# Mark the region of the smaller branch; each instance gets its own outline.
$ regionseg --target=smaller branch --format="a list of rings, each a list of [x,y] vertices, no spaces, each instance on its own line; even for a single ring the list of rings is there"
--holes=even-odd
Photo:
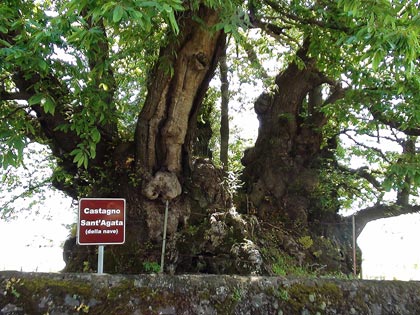
[[[405,139],[402,139],[400,138],[395,130],[391,128],[391,132],[394,137],[394,139],[382,136],[384,137],[381,138],[387,139],[391,139],[389,140],[395,141],[402,146],[403,146]]]
[[[367,167],[361,167],[357,169],[355,169],[349,168],[343,165],[338,164],[338,169],[342,171],[350,174],[355,175],[366,180],[373,186],[377,189],[381,189],[381,185],[379,181],[378,182],[375,176],[374,176],[369,172]]]
[[[316,19],[306,18],[302,18],[293,14],[289,13],[285,9],[280,6],[278,2],[270,0],[265,0],[262,2],[264,2],[269,6],[275,11],[292,20],[300,23],[301,24],[318,26],[322,28],[326,28],[343,32],[348,33],[351,31],[349,28],[343,27],[336,25],[324,23],[324,22]]]
[[[282,38],[286,38],[286,41],[289,41],[294,43],[298,45],[299,47],[299,43],[293,38],[289,36],[285,33],[285,29],[286,31],[292,27],[283,27],[270,23],[264,21],[260,18],[256,16],[255,9],[251,2],[250,1],[249,10],[249,14],[251,25],[256,28],[259,28],[264,31],[269,35],[276,39],[279,43],[282,39]],[[273,20],[276,18],[272,17],[274,18],[268,18],[268,20]]]
[[[335,84],[334,87],[334,91],[328,97],[324,102],[322,106],[326,106],[327,105],[332,104],[341,99],[344,98],[345,95],[349,88],[341,88],[343,87],[339,84]]]
[[[241,37],[242,41],[241,42],[242,46],[247,54],[249,61],[258,68],[259,72],[261,73],[262,79],[266,79],[270,77],[262,65],[259,61],[257,54],[254,49],[253,45],[246,41],[248,40],[243,36]]]
[[[381,144],[381,140],[386,140],[397,143],[402,146],[405,140],[403,139],[399,139],[395,133],[394,130],[391,130],[391,131],[394,136],[394,138],[388,136],[380,135],[379,133],[375,134],[369,133],[363,133],[363,137],[364,136],[375,139],[377,143]],[[352,129],[347,129],[346,132],[348,131],[357,132],[356,130]]]
[[[403,124],[387,117],[381,112],[377,110],[370,106],[369,110],[372,115],[375,119],[379,121],[383,124],[388,126],[401,132],[409,136],[420,136],[420,129],[418,128],[403,128]]]
[[[31,196],[31,194],[44,187],[45,187],[49,186],[51,182],[51,178],[48,178],[40,182],[35,185],[29,187],[28,189],[21,193],[12,197],[11,199],[2,204],[1,204],[0,208],[5,209],[13,209],[13,203],[22,198],[27,198],[25,197]],[[1,218],[3,216],[1,215],[0,215]]]
[[[386,156],[381,150],[373,147],[370,147],[364,144],[359,142],[350,135],[349,134],[345,132],[346,133],[342,133],[345,135],[357,145],[364,148],[372,150],[378,153],[386,162],[390,163],[389,159]]]

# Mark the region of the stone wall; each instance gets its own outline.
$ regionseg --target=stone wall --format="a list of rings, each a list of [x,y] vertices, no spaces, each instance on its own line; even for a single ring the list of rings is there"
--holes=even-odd
[[[420,314],[420,282],[346,280],[279,277],[253,277],[210,275],[114,275],[47,273],[26,273],[6,271],[0,273],[0,315],[24,314],[33,315],[41,314],[46,315],[94,314],[143,315],[150,314],[173,315],[187,315],[198,314],[205,315],[228,314],[252,315],[267,314],[283,315],[366,314],[382,315],[387,314]]]

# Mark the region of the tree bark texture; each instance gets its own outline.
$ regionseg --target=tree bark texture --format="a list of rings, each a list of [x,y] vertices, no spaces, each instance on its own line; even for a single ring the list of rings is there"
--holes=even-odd
[[[308,220],[309,195],[316,188],[318,178],[313,164],[321,153],[321,144],[322,138],[321,129],[326,119],[320,111],[320,103],[314,99],[315,91],[323,84],[327,82],[326,78],[316,70],[314,61],[306,57],[302,48],[298,54],[306,64],[300,69],[296,63],[290,64],[276,79],[278,90],[273,94],[264,93],[256,100],[254,108],[259,120],[258,137],[254,147],[246,151],[242,161],[245,167],[244,175],[248,186],[248,192],[250,200],[263,219],[272,216],[282,216],[294,222],[295,225],[306,225]],[[273,208],[278,210],[268,210]]]
[[[218,12],[202,7],[200,13],[200,17],[203,21],[203,26],[191,19],[181,21],[180,37],[175,39],[165,48],[161,50],[160,61],[156,66],[148,89],[149,93],[138,120],[136,132],[136,163],[148,173],[152,174],[159,170],[164,170],[181,176],[183,172],[183,155],[190,150],[187,142],[187,132],[193,132],[196,116],[218,60],[219,50],[223,48],[224,36],[221,31],[213,32],[208,29],[218,22]]]
[[[315,193],[320,184],[319,168],[326,153],[322,146],[322,129],[327,120],[321,109],[324,105],[339,99],[338,92],[339,88],[337,84],[317,70],[315,61],[306,55],[306,44],[296,53],[301,63],[292,63],[276,77],[276,90],[273,94],[262,93],[256,101],[254,107],[259,119],[258,137],[254,146],[246,151],[242,160],[244,167],[244,177],[249,208],[264,222],[285,231],[279,239],[283,240],[280,244],[286,252],[295,257],[298,261],[323,265],[330,270],[340,270],[347,273],[351,271],[352,266],[351,251],[351,225],[337,215],[338,208],[323,207]],[[323,99],[322,90],[325,85],[331,86],[331,95]],[[309,239],[306,250],[301,249],[305,238]]]
[[[229,134],[230,130],[229,125],[229,90],[228,69],[226,57],[226,51],[225,51],[220,59],[220,63],[219,70],[220,68],[221,86],[221,110],[220,133],[220,160],[222,164],[225,171],[229,170],[228,169],[228,161],[229,139]]]

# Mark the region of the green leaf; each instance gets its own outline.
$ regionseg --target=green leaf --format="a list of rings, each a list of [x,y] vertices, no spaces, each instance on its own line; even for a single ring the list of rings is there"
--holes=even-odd
[[[420,173],[415,173],[414,177],[413,178],[414,184],[418,186],[420,185]]]
[[[185,9],[182,4],[182,1],[174,1],[171,5],[173,9],[173,10],[180,11],[184,11]]]
[[[114,8],[113,15],[113,22],[115,23],[119,22],[122,18],[125,12],[124,8],[122,6],[118,5]]]
[[[86,170],[88,167],[88,158],[86,155],[84,158],[83,165]]]
[[[172,12],[172,7],[167,4],[163,4],[162,9],[168,13]]]
[[[96,128],[92,130],[91,135],[92,139],[95,144],[99,142],[101,137],[101,135],[99,131]]]
[[[79,169],[82,165],[84,161],[83,156],[84,155],[80,156],[77,162],[77,166]]]
[[[43,94],[37,94],[29,98],[28,102],[30,106],[31,105],[40,104],[41,102],[45,97],[45,95]]]
[[[229,33],[232,31],[232,25],[228,24],[227,24],[225,25],[224,26],[224,32]]]
[[[93,159],[96,157],[96,146],[95,144],[91,144],[90,148],[89,149],[90,158]]]
[[[179,33],[179,28],[173,11],[171,10],[172,11],[168,13],[169,20],[172,28],[176,35],[177,34]]]
[[[70,154],[70,155],[74,155],[73,162],[78,162],[80,159],[82,155],[82,153],[81,149],[74,149]]]
[[[55,107],[56,105],[54,100],[49,96],[47,96],[41,101],[41,105],[43,105],[44,111],[47,113],[51,113],[49,114],[54,115],[55,111]]]
[[[41,70],[46,71],[47,71],[48,67],[47,61],[46,63],[45,61],[41,59],[41,60],[38,61],[38,64],[41,69]]]
[[[159,4],[155,1],[143,1],[138,4],[136,4],[140,7],[155,7]]]
[[[374,54],[372,61],[372,66],[374,70],[376,70],[378,69],[379,65],[383,59],[383,55],[382,54],[378,49]]]
[[[77,167],[81,167],[83,165],[87,164],[87,161],[88,159],[84,151],[80,150],[76,156],[75,157],[73,161],[77,163]]]
[[[12,47],[12,45],[4,40],[0,39],[0,44],[6,46],[4,47],[8,47],[8,48]]]
[[[135,20],[136,20],[140,23],[144,23],[142,22],[143,14],[139,11],[133,10],[129,10],[131,11],[128,11],[130,16],[131,17]]]

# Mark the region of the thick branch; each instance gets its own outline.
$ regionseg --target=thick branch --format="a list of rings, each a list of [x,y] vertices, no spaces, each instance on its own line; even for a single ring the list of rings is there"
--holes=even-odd
[[[69,153],[75,148],[78,138],[75,134],[62,132],[57,130],[58,126],[67,123],[64,115],[62,111],[65,105],[60,103],[65,97],[66,93],[69,93],[66,88],[62,86],[59,80],[52,76],[42,78],[36,75],[32,75],[29,79],[24,71],[18,71],[13,76],[13,80],[20,93],[24,94],[31,97],[37,94],[34,87],[37,83],[48,87],[49,94],[56,102],[55,115],[47,114],[42,106],[38,104],[32,105],[31,108],[35,111],[45,138],[53,142],[53,151],[58,151]],[[63,154],[57,154],[57,156],[61,156]]]
[[[280,40],[282,35],[283,36],[287,36],[284,32],[285,28],[280,27],[271,23],[261,21],[261,20],[254,17],[252,20],[252,25],[257,28],[259,28],[263,30],[269,35],[278,40]]]
[[[372,221],[379,219],[388,218],[405,214],[415,213],[420,211],[420,205],[405,205],[394,204],[390,205],[377,205],[370,207],[364,209],[359,211],[355,214],[356,228],[356,236],[359,236],[367,224]]]
[[[254,49],[254,46],[248,42],[244,35],[241,39],[241,44],[247,54],[248,58],[252,65],[256,67],[258,70],[260,74],[262,79],[266,79],[270,77],[260,62],[258,58],[257,54]]]
[[[30,94],[25,91],[12,92],[0,91],[0,101],[4,101],[21,100],[28,100],[31,96]]]
[[[36,113],[36,120],[40,123],[35,125],[40,129],[37,132],[37,136],[48,144],[51,149],[54,156],[58,158],[59,165],[67,173],[75,177],[75,179],[71,185],[54,180],[53,185],[57,188],[65,192],[70,196],[77,197],[77,186],[82,183],[78,176],[78,170],[70,154],[82,140],[76,132],[71,130],[64,131],[59,127],[70,124],[67,118],[71,107],[66,103],[69,98],[68,95],[70,93],[60,80],[51,75],[43,77],[36,75],[28,76],[22,70],[15,73],[13,80],[17,89],[21,92],[32,96],[38,94],[34,86],[42,86],[45,93],[55,100],[55,109],[54,114],[46,113],[44,107],[40,104],[34,104],[29,107]],[[103,165],[106,156],[109,155],[109,137],[102,136],[96,146],[96,155],[95,159],[90,161],[90,166]],[[96,168],[89,168],[93,173]]]

